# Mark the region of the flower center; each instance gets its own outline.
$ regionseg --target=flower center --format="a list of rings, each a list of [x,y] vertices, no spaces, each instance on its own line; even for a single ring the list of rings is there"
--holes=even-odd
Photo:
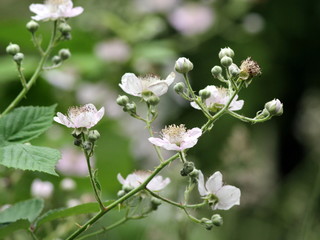
[[[71,119],[76,117],[83,113],[89,112],[92,111],[91,107],[87,105],[79,107],[77,107],[77,106],[69,108],[68,111],[68,117]]]
[[[49,5],[53,5],[54,6],[55,5],[56,6],[60,5],[65,4],[70,0],[46,0],[45,3],[45,4]]]
[[[162,130],[162,132],[163,138],[167,139],[169,142],[175,144],[179,146],[183,142],[186,131],[185,125],[182,124],[178,126],[174,124],[172,125],[171,125]]]

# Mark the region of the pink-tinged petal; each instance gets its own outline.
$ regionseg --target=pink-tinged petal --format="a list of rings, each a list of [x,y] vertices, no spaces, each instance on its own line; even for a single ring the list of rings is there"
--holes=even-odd
[[[118,182],[119,181],[123,186],[125,184],[125,180],[119,172],[117,175]]]
[[[218,93],[218,89],[215,87],[217,86],[211,85],[208,86],[204,89],[208,91],[212,94],[210,95],[216,97]]]
[[[147,185],[147,188],[152,191],[159,191],[163,189],[170,183],[170,179],[169,178],[163,179],[163,177],[161,176],[157,176],[151,180]]]
[[[193,128],[189,130],[188,129],[187,133],[189,136],[190,137],[195,138],[199,138],[202,134],[202,130],[199,128]]]
[[[175,73],[173,72],[171,72],[166,79],[167,80],[164,80],[167,85],[170,86],[173,82],[175,78]]]
[[[221,188],[223,184],[222,179],[222,174],[218,171],[217,171],[207,180],[206,184],[206,188],[210,193],[215,194]]]
[[[121,80],[121,84],[119,84],[119,85],[123,91],[131,95],[136,96],[141,96],[142,88],[141,81],[132,73],[127,73],[123,75]]]
[[[156,82],[156,83],[149,86],[148,89],[149,90],[155,94],[156,96],[160,96],[164,94],[168,91],[168,85],[163,81],[160,81]]]
[[[70,128],[73,128],[74,126],[72,122],[64,115],[62,113],[58,112],[57,115],[57,117],[54,117],[54,121],[55,121]]]
[[[194,108],[200,110],[201,109],[198,105],[197,103],[193,102],[191,102],[190,105]]]
[[[74,17],[79,15],[83,13],[82,12],[85,10],[81,7],[76,7],[71,10],[67,12],[69,13],[65,14],[65,17]]]
[[[207,195],[208,193],[205,188],[204,183],[204,177],[202,172],[200,171],[199,170],[198,181],[198,190],[200,195],[203,196]]]
[[[240,205],[240,201],[241,193],[240,189],[236,187],[228,185],[224,186],[216,193],[216,195],[219,200],[217,204],[213,207],[216,209],[228,210],[229,209],[233,206],[236,205]]]
[[[242,100],[238,100],[240,101],[236,101],[232,102],[229,108],[232,112],[233,111],[241,110],[244,104],[244,101]]]
[[[95,124],[99,122],[102,118],[103,117],[105,112],[105,108],[103,106],[95,115],[95,119],[96,123]]]
[[[198,139],[194,138],[189,138],[191,139],[186,139],[185,141],[181,143],[180,147],[180,151],[190,148],[191,148],[196,145],[196,144],[198,141]]]
[[[150,137],[150,138],[147,139],[151,142],[151,143],[155,145],[166,149],[166,150],[170,150],[181,151],[182,149],[178,146],[175,144],[170,143],[168,140],[159,138]]]
[[[29,6],[29,10],[34,13],[39,14],[43,14],[41,13],[46,12],[48,11],[47,6],[46,6],[43,4],[32,4]]]

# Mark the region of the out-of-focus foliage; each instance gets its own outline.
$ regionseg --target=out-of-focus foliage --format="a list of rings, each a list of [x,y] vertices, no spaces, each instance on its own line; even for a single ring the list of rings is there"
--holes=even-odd
[[[51,105],[58,102],[58,111],[65,112],[69,106],[90,103],[106,107],[106,118],[97,126],[102,136],[96,149],[95,165],[99,170],[99,179],[103,189],[105,199],[114,199],[120,186],[116,179],[118,171],[124,175],[135,169],[153,169],[156,162],[155,154],[147,141],[144,126],[124,113],[114,100],[123,93],[118,85],[124,72],[133,72],[139,75],[152,73],[165,77],[173,70],[175,60],[181,56],[189,57],[195,66],[190,77],[195,90],[199,90],[208,85],[221,83],[213,81],[210,70],[214,65],[219,64],[217,54],[222,47],[229,46],[236,52],[235,62],[239,64],[249,56],[260,64],[263,74],[241,93],[241,99],[245,99],[243,113],[253,116],[263,108],[265,102],[277,97],[284,103],[284,115],[263,124],[250,126],[226,117],[217,122],[212,132],[201,139],[197,147],[188,152],[188,157],[194,160],[198,168],[203,169],[208,175],[219,169],[225,174],[227,183],[237,186],[242,190],[241,206],[222,213],[225,225],[208,231],[186,220],[179,211],[163,204],[158,211],[146,220],[132,221],[105,234],[108,239],[209,239],[232,240],[253,239],[268,240],[300,239],[317,240],[320,234],[319,195],[320,188],[319,165],[320,153],[317,146],[320,140],[319,107],[318,39],[320,2],[315,0],[308,1],[244,0],[207,0],[197,1],[175,0],[75,0],[75,5],[84,7],[85,11],[81,16],[70,20],[73,39],[62,44],[60,48],[69,48],[73,56],[60,68],[43,74],[21,105]],[[11,42],[19,44],[25,56],[23,68],[27,78],[33,72],[39,57],[24,26],[33,14],[27,9],[32,0],[0,0],[0,109],[4,110],[21,88],[14,65],[5,53],[6,46]],[[93,201],[90,189],[90,183],[81,172],[65,166],[59,177],[45,175],[40,173],[17,171],[0,166],[0,206],[31,198],[31,182],[37,178],[52,182],[54,186],[54,194],[45,201],[45,210]],[[167,124],[185,124],[189,128],[202,124],[206,120],[171,90],[167,96],[161,99],[160,113],[155,132]],[[78,155],[82,153],[73,146],[70,130],[56,124],[32,144],[62,149],[63,161],[75,161],[68,166],[80,165]],[[172,164],[166,173],[172,180],[169,190],[163,194],[178,199],[185,191],[178,186],[185,181],[180,177],[178,164]],[[76,219],[67,218],[63,224],[54,223],[45,227],[56,229],[56,235],[74,230],[74,222],[84,222],[85,216]],[[76,190],[72,191],[61,188],[61,181],[68,176],[76,180]],[[116,212],[104,217],[94,228],[112,224],[119,217]],[[40,30],[44,42],[48,41],[51,23],[41,23]],[[28,239],[24,232],[16,232],[10,239]],[[46,239],[53,239],[57,237],[53,234]],[[212,214],[208,208],[206,214]]]

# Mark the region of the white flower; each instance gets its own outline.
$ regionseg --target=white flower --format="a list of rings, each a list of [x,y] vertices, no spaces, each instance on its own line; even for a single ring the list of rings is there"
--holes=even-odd
[[[118,181],[126,188],[135,188],[140,186],[151,174],[150,172],[144,171],[135,171],[134,173],[130,174],[124,179],[120,173],[117,176]],[[170,179],[168,178],[163,179],[163,177],[161,176],[156,176],[148,183],[146,187],[150,190],[153,191],[159,191],[163,189],[170,183]]]
[[[93,104],[86,104],[86,105],[79,107],[71,107],[68,111],[68,112],[67,116],[62,114],[63,113],[58,112],[56,117],[54,117],[54,121],[55,121],[68,127],[69,128],[85,128],[89,129],[95,125],[100,121],[104,114],[104,107],[102,107],[98,112],[96,108]]]
[[[52,195],[54,187],[52,183],[47,181],[41,181],[40,179],[36,179],[32,182],[31,187],[31,192],[32,196],[43,198],[48,198]]]
[[[190,130],[187,130],[183,124],[182,124],[178,126],[174,125],[171,125],[162,130],[162,140],[161,138],[157,138],[151,137],[148,139],[151,143],[155,145],[166,149],[169,150],[181,151],[185,149],[193,147],[197,142],[199,137],[202,135],[202,130],[199,128],[194,128]]]
[[[207,107],[208,107],[210,111],[215,112],[219,110],[225,106],[229,101],[230,100],[230,96],[227,89],[225,88],[218,88],[212,85],[211,86],[207,86],[204,90],[206,90],[210,92],[210,97],[205,100],[205,103]],[[242,109],[244,102],[243,100],[238,100],[237,102],[238,96],[237,94],[233,99],[231,103],[230,102],[229,110],[234,111],[236,111]],[[200,108],[195,102],[191,102],[191,106],[195,108],[196,109],[200,109]]]
[[[159,77],[151,75],[144,77],[137,77],[135,74],[131,73],[127,73],[123,75],[121,80],[121,84],[119,84],[123,91],[131,95],[141,97],[142,93],[152,91],[156,96],[160,96],[164,94],[168,91],[168,87],[171,85],[174,80],[175,76],[173,72],[169,74],[169,75],[165,80],[161,80]]]
[[[73,8],[73,4],[72,0],[45,0],[44,4],[31,4],[29,7],[30,11],[36,14],[37,15],[31,18],[37,21],[41,21],[56,20],[62,18],[67,18],[74,17],[81,14],[83,12],[83,8],[81,7],[77,7]]]
[[[61,190],[62,189],[68,191],[74,190],[76,187],[76,183],[73,179],[69,178],[64,178],[60,183]]]
[[[240,205],[240,199],[241,193],[239,188],[233,186],[227,185],[223,185],[222,178],[222,174],[218,171],[213,174],[207,181],[205,185],[204,182],[204,177],[201,171],[199,173],[198,185],[198,189],[201,196],[210,197],[210,195],[212,196],[215,201],[215,204],[211,206],[213,210],[218,209],[227,210],[231,208],[232,206],[236,205]]]

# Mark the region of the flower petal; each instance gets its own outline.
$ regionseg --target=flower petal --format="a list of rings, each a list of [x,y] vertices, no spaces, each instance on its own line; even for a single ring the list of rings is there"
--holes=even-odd
[[[150,138],[147,139],[151,142],[151,143],[155,145],[166,149],[166,150],[170,150],[181,151],[182,149],[178,146],[175,144],[170,143],[168,140],[159,138],[150,137]]]
[[[197,138],[187,138],[189,139],[185,139],[185,141],[181,143],[180,147],[180,151],[184,150],[185,149],[191,148],[197,144],[198,140]]]
[[[187,133],[189,136],[190,137],[194,138],[198,138],[202,135],[202,131],[201,129],[196,127],[197,128],[193,128],[187,131]]]
[[[242,100],[238,100],[240,101],[233,101],[230,105],[229,109],[232,111],[234,111],[241,110],[244,104],[244,101]]]
[[[125,180],[119,172],[117,175],[118,182],[119,181],[123,186],[125,184]]]
[[[198,105],[197,103],[193,102],[191,102],[190,105],[194,108],[200,110],[201,109]]]
[[[168,91],[168,87],[167,83],[164,82],[166,81],[157,81],[156,83],[149,86],[148,89],[149,90],[155,94],[156,96],[160,96],[164,94]]]
[[[79,15],[85,10],[81,7],[76,7],[72,9],[67,12],[67,14],[65,14],[65,17],[74,17]]]
[[[221,188],[220,188],[216,194],[219,200],[217,204],[213,207],[216,209],[228,210],[229,209],[233,206],[236,205],[240,205],[240,200],[241,192],[239,188],[233,186],[227,185],[226,185]]]
[[[166,79],[167,80],[164,80],[169,87],[173,82],[175,78],[175,73],[173,72],[171,72]]]
[[[142,88],[141,81],[132,73],[127,73],[123,75],[121,80],[121,84],[119,84],[123,91],[131,95],[136,96],[141,96]]]
[[[199,194],[202,196],[208,195],[208,191],[207,193],[205,186],[204,185],[204,177],[202,172],[200,171],[199,170],[198,181],[198,186]]]
[[[222,179],[222,174],[218,171],[211,175],[210,177],[207,181],[206,184],[206,188],[210,193],[215,194],[221,188],[223,184]]]

